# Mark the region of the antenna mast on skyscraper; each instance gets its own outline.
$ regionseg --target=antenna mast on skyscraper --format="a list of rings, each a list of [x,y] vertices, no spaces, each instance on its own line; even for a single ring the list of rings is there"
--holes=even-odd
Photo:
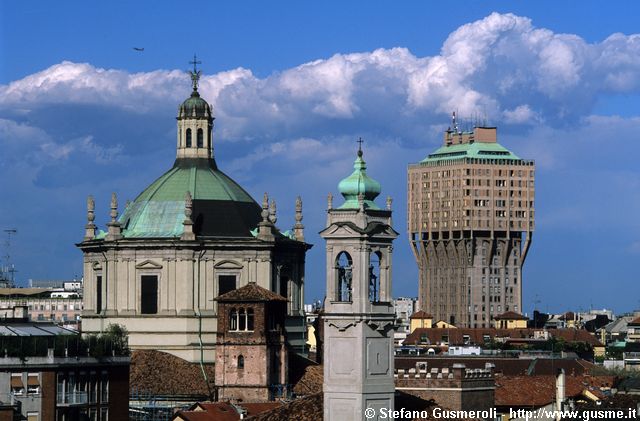
[[[533,301],[534,307],[534,311],[537,310],[537,305],[541,303],[541,301],[538,294],[537,295],[536,293],[535,298]]]
[[[10,252],[11,244],[11,236],[17,234],[17,230],[12,228],[10,229],[5,229],[4,232],[6,233],[5,248],[6,249],[5,260],[6,267],[2,269],[2,272],[9,274],[8,278],[6,279],[10,281],[10,287],[14,287],[15,274],[16,270],[14,265],[11,262],[11,256]]]
[[[456,112],[454,111],[452,115],[452,128],[454,132],[454,133],[458,134],[460,133],[458,125],[456,116]]]

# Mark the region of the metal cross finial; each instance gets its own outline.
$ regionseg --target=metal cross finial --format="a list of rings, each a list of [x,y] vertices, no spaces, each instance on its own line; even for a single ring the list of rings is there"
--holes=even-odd
[[[194,91],[196,91],[198,87],[198,83],[201,73],[201,71],[197,69],[197,64],[202,64],[202,62],[198,60],[197,61],[197,56],[194,54],[193,60],[188,63],[193,64],[193,70],[191,73],[191,77]]]
[[[358,154],[360,156],[362,156],[362,143],[365,141],[361,138],[363,137],[359,137],[357,143],[359,143]]]
[[[193,72],[196,73],[198,72],[197,68],[197,64],[202,64],[202,62],[198,60],[196,54],[194,54],[193,61],[188,62],[191,64],[193,64],[194,68]]]

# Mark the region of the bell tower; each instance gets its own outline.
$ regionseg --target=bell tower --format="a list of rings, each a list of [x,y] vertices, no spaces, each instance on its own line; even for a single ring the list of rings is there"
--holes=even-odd
[[[197,64],[201,64],[194,55],[194,59],[190,63],[194,66],[193,71],[190,71],[193,89],[190,97],[183,102],[179,107],[177,119],[177,158],[202,158],[211,159],[213,155],[212,131],[214,119],[212,115],[211,107],[205,100],[201,98],[198,89],[199,80],[201,75],[201,71],[197,69]]]
[[[360,146],[354,165],[354,173],[340,182],[339,189],[346,202],[334,209],[332,195],[328,197],[327,226],[320,234],[325,240],[327,260],[326,295],[324,306],[324,421],[358,420],[365,419],[367,408],[375,410],[374,420],[380,415],[380,409],[394,409],[394,382],[393,337],[394,315],[391,293],[391,270],[392,242],[399,234],[392,229],[391,210],[391,198],[387,199],[386,209],[382,209],[373,201],[380,193],[380,184],[366,174],[366,165]]]

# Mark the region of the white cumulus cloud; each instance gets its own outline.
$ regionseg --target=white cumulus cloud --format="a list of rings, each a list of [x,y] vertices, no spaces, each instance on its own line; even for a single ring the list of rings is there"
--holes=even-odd
[[[220,125],[218,134],[221,139],[270,139],[275,142],[283,133],[292,138],[323,135],[339,135],[346,121],[361,125],[371,122],[398,132],[404,135],[415,135],[408,126],[443,124],[450,112],[456,110],[461,116],[486,115],[496,124],[538,124],[541,120],[553,125],[563,125],[569,117],[577,119],[590,113],[593,105],[603,95],[619,93],[637,93],[640,86],[640,35],[614,34],[600,43],[589,43],[577,35],[555,33],[547,29],[535,27],[529,18],[495,13],[481,20],[461,26],[445,40],[438,55],[418,58],[405,48],[380,49],[370,52],[340,54],[306,63],[260,79],[249,70],[241,68],[204,76],[199,84],[202,95],[213,104]],[[96,68],[90,64],[63,62],[0,88],[0,110],[31,110],[57,104],[97,104],[143,113],[154,111],[160,107],[174,107],[189,94],[189,77],[178,69],[131,74],[121,70]]]

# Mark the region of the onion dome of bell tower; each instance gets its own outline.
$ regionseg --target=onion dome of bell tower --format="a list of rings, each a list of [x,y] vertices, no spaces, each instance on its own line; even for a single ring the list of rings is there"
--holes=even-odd
[[[337,209],[360,209],[359,198],[362,194],[364,201],[364,207],[372,209],[381,209],[375,204],[374,199],[381,193],[381,187],[380,183],[370,177],[366,173],[366,164],[363,158],[363,152],[361,147],[362,139],[358,141],[360,145],[358,149],[356,160],[354,162],[354,172],[346,178],[340,181],[338,188],[346,201]]]

